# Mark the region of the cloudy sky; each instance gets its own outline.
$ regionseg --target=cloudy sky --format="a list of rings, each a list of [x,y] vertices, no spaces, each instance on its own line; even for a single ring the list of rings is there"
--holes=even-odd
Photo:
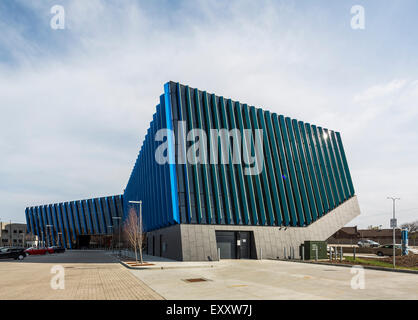
[[[400,223],[418,219],[418,4],[417,0],[319,1],[198,1],[176,1],[168,0],[136,1],[62,0],[46,1],[2,0],[0,8],[0,219],[24,222],[24,208],[28,206],[122,193],[128,179],[165,82],[173,80],[341,132],[362,214],[349,224],[364,227],[372,224],[388,227],[391,214],[391,203],[385,198],[391,194],[401,197],[397,213]],[[58,4],[65,8],[65,29],[54,30],[50,27],[51,7]],[[361,4],[365,10],[365,30],[351,29],[351,6]]]

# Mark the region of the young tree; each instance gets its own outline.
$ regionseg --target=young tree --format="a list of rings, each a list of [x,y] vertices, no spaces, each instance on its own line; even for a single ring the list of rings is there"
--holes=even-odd
[[[124,224],[124,229],[125,236],[129,244],[134,250],[136,263],[138,263],[138,250],[139,252],[140,263],[143,264],[143,258],[142,251],[144,243],[144,236],[142,222],[142,218],[143,217],[139,218],[134,208],[130,208],[128,216]]]
[[[408,223],[405,223],[400,226],[403,228],[405,227],[408,228],[409,232],[414,233],[412,232],[418,231],[418,220]]]

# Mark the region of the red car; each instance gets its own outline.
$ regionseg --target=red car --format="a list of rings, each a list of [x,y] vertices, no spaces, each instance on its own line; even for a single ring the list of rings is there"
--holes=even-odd
[[[33,247],[26,249],[25,252],[27,255],[41,255],[50,254],[54,253],[54,252],[53,248],[36,248]]]

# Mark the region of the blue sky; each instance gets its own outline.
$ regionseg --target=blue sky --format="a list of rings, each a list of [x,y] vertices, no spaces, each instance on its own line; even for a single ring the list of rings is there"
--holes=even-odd
[[[121,193],[127,181],[165,82],[173,80],[341,132],[363,215],[349,224],[365,227],[371,224],[388,227],[392,205],[385,197],[393,194],[402,198],[398,206],[399,222],[418,220],[418,130],[416,125],[418,118],[418,1],[246,1],[109,1],[88,0],[28,2],[30,1],[0,1],[0,151],[0,220],[24,221],[24,207],[33,205]],[[57,4],[65,6],[65,30],[50,29],[50,8]],[[365,30],[354,30],[350,28],[351,7],[357,3],[365,7]]]

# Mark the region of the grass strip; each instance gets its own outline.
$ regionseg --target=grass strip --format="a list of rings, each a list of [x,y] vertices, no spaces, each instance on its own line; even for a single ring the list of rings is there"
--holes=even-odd
[[[356,264],[361,264],[375,266],[388,268],[392,268],[393,270],[393,265],[390,263],[384,262],[377,260],[371,260],[359,258],[354,259],[353,257],[345,257],[345,260],[351,263]],[[418,267],[408,267],[396,266],[396,269],[401,269],[414,270],[418,271]]]

